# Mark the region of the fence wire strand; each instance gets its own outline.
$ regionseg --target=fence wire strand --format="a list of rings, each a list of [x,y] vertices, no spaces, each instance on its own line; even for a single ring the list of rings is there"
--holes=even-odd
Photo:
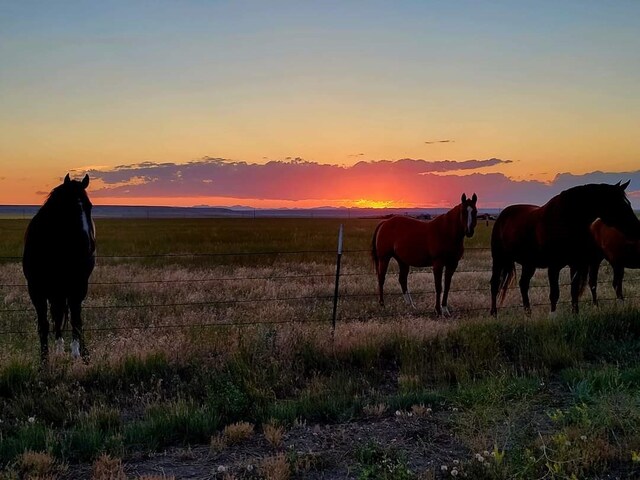
[[[283,302],[307,302],[318,301],[322,302],[335,298],[328,292],[326,295],[310,295],[261,298],[247,298],[228,300],[217,300],[198,302],[183,302],[101,305],[84,305],[82,309],[98,311],[159,309],[157,308],[200,308],[253,303],[261,304]],[[118,286],[180,284],[244,281],[284,281],[296,279],[316,278],[321,279],[334,277],[334,273],[310,273],[305,274],[196,277],[185,279],[167,279],[112,281],[95,281],[88,283],[93,286]],[[218,322],[138,325],[89,327],[84,331],[116,331],[138,329],[160,329],[242,327],[265,325],[302,324],[331,324],[327,313],[327,318],[308,320],[293,319],[247,322]],[[96,257],[100,259],[126,259],[190,258],[213,257],[326,254],[336,254],[335,250],[295,250],[290,251],[174,253],[103,255]],[[417,317],[424,318],[425,312],[414,311],[409,313],[393,312],[371,312],[365,315],[352,316],[339,314],[338,319],[342,322],[372,320],[382,318]],[[377,293],[350,292],[348,286],[340,289],[339,300],[378,297]],[[0,309],[0,314],[35,314],[34,308],[26,307]],[[488,292],[487,286],[451,289],[450,294],[484,291]],[[370,277],[375,280],[373,272],[342,272],[339,277]],[[453,315],[484,311],[488,312],[488,308],[484,306],[457,309]],[[455,273],[491,273],[490,269],[464,269],[457,269]],[[25,334],[34,333],[30,330],[0,330],[0,335]],[[0,288],[27,288],[27,283],[1,283]],[[411,271],[412,275],[431,275],[433,270],[429,267],[424,269]],[[368,249],[343,250],[344,255],[369,253]],[[410,292],[417,295],[435,294],[435,290],[426,290],[422,289]],[[489,247],[465,247],[467,251],[490,251]],[[627,276],[624,284],[640,282],[640,277]],[[21,260],[20,256],[0,256],[0,260]],[[547,284],[532,284],[529,289],[549,288]],[[508,310],[522,308],[518,303],[501,307]],[[392,291],[385,294],[389,296],[400,296],[402,292]],[[612,280],[598,280],[598,285],[610,284]],[[548,306],[548,303],[534,303],[532,307]],[[598,299],[603,302],[616,301],[605,297]],[[560,301],[558,305],[570,304],[570,301]],[[563,281],[560,286],[565,287],[571,284]],[[640,298],[640,296],[627,296],[626,298]],[[389,271],[390,276],[399,272]],[[332,288],[333,284],[327,286]]]

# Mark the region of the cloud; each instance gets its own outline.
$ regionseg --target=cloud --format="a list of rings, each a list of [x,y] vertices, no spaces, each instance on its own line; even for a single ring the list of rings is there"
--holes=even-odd
[[[640,171],[623,173],[595,172],[583,175],[564,173],[557,175],[553,181],[547,183],[535,180],[514,180],[501,173],[486,173],[483,169],[509,164],[513,161],[495,158],[460,161],[445,160],[437,161],[413,159],[362,161],[350,166],[317,163],[298,157],[283,161],[271,161],[261,164],[207,157],[203,159],[182,164],[148,162],[120,166],[110,169],[92,169],[87,172],[95,180],[91,195],[97,197],[176,198],[193,197],[196,204],[199,197],[221,197],[246,200],[254,199],[280,201],[314,200],[337,203],[351,200],[366,199],[392,201],[399,204],[420,206],[451,205],[458,202],[462,192],[478,194],[481,204],[487,207],[499,207],[513,203],[527,203],[542,204],[561,190],[583,183],[613,183],[631,178],[630,192],[640,189]],[[630,198],[640,200],[634,193]]]
[[[444,140],[426,141],[423,143],[428,144],[447,143],[455,143],[455,140],[446,139]]]

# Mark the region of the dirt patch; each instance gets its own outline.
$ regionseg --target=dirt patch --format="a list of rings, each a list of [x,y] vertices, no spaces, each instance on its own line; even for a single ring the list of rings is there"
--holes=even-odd
[[[469,458],[470,451],[459,443],[447,426],[449,412],[442,412],[425,417],[419,417],[404,412],[400,415],[393,413],[389,416],[336,424],[299,425],[286,432],[281,449],[272,448],[260,432],[242,444],[231,446],[218,453],[212,452],[209,446],[193,446],[186,448],[172,448],[163,452],[132,457],[125,462],[125,471],[130,478],[145,475],[164,475],[181,479],[200,479],[223,478],[227,475],[239,478],[255,478],[259,473],[263,459],[283,452],[291,464],[298,466],[295,478],[320,479],[335,479],[356,478],[358,471],[356,452],[358,448],[374,442],[382,447],[398,451],[406,458],[408,467],[414,472],[439,471],[442,464],[450,463],[455,459]],[[70,465],[66,478],[83,478],[89,475],[89,467],[85,465]]]

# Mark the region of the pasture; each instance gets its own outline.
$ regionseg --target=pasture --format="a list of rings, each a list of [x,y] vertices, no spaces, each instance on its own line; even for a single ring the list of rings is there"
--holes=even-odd
[[[640,474],[640,274],[627,270],[624,287],[626,304],[615,304],[609,265],[602,264],[599,289],[601,308],[591,307],[588,291],[582,296],[581,315],[570,315],[568,272],[562,271],[559,316],[549,319],[546,271],[537,272],[531,285],[532,317],[523,315],[518,288],[512,288],[497,319],[489,317],[490,228],[480,221],[453,279],[450,297],[451,318],[435,318],[432,269],[412,270],[408,284],[418,308],[410,309],[402,300],[394,262],[386,279],[386,309],[377,306],[375,278],[368,252],[376,220],[277,219],[97,220],[98,260],[83,311],[90,362],[84,363],[53,354],[49,366],[39,369],[35,315],[27,296],[19,260],[26,220],[0,219],[0,422],[0,461],[6,477],[72,478],[87,477],[103,478],[136,478],[144,474],[197,478],[451,478],[606,478],[625,478]],[[331,329],[338,226],[346,228],[337,322],[334,335]]]

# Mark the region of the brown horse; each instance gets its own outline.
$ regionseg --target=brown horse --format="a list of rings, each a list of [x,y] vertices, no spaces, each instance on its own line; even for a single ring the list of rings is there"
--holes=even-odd
[[[640,240],[631,240],[619,230],[604,223],[599,217],[591,224],[590,229],[591,233],[596,244],[602,251],[604,257],[611,265],[613,269],[613,287],[615,290],[617,299],[624,300],[622,288],[624,273],[624,268],[640,268]]]
[[[401,216],[395,216],[378,224],[373,235],[371,252],[378,281],[380,306],[384,306],[383,289],[386,274],[391,258],[395,258],[399,266],[399,282],[406,302],[415,307],[408,290],[407,283],[410,266],[419,267],[433,266],[436,294],[436,303],[435,310],[438,315],[449,315],[448,302],[448,295],[453,274],[464,251],[463,241],[465,236],[469,237],[473,236],[477,220],[476,193],[469,200],[464,193],[460,203],[448,212],[428,222]],[[443,269],[445,269],[445,282],[441,305],[442,279]]]
[[[503,210],[494,224],[491,240],[493,262],[491,282],[491,315],[497,315],[496,299],[501,291],[501,303],[509,286],[515,277],[515,262],[522,264],[522,272],[519,284],[525,311],[530,313],[530,303],[528,293],[530,280],[537,268],[547,268],[550,287],[551,312],[555,312],[559,296],[559,271],[566,266],[570,266],[572,310],[578,313],[578,300],[587,278],[587,272],[594,272],[592,290],[595,299],[595,283],[597,279],[597,267],[603,257],[590,234],[591,223],[598,217],[633,238],[640,238],[640,222],[635,215],[625,194],[629,182],[622,185],[591,184],[569,188],[554,197],[542,207],[531,205],[512,205]]]

